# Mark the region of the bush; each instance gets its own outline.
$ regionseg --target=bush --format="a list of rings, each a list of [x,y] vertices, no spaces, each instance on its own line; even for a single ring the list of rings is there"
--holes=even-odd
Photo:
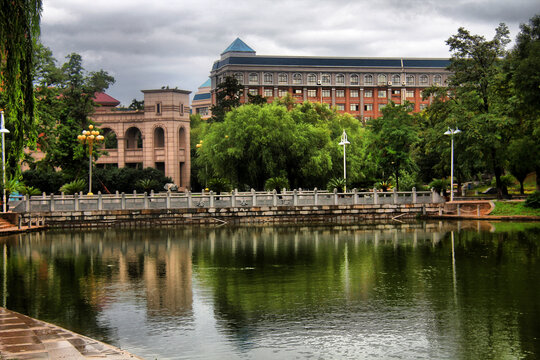
[[[141,179],[136,182],[135,186],[137,191],[142,192],[146,192],[148,193],[152,191],[152,190],[157,191],[159,191],[163,188],[159,188],[159,184],[157,180],[153,179]]]
[[[274,177],[270,178],[265,182],[264,189],[267,191],[271,191],[275,190],[278,192],[284,188],[288,189],[289,187],[289,183],[287,178],[285,177],[279,176],[281,177]]]
[[[81,179],[77,179],[69,183],[64,184],[60,189],[60,192],[70,195],[72,195],[80,192],[85,190],[87,188],[87,184],[85,180]]]
[[[228,180],[224,178],[214,178],[209,180],[208,186],[210,190],[216,193],[229,192],[232,190],[232,186]]]
[[[34,187],[30,186],[28,186],[23,185],[20,189],[21,194],[31,196],[39,195],[43,193],[38,189]]]
[[[43,192],[50,193],[58,193],[60,188],[67,180],[62,172],[32,170],[28,170],[22,173],[22,181],[26,186],[35,188],[39,189]]]
[[[389,191],[392,187],[392,183],[390,180],[384,181],[380,181],[374,184],[374,187],[379,190],[381,190],[384,192]]]
[[[346,185],[346,183],[345,179],[341,178],[333,178],[331,179],[330,179],[327,185],[327,189],[329,192],[333,192],[335,188],[336,190],[337,188],[338,192],[342,192],[344,189]]]
[[[540,208],[540,193],[539,191],[535,191],[535,192],[529,195],[525,201],[525,206],[536,209]]]
[[[163,191],[165,184],[172,183],[172,179],[166,176],[160,171],[154,168],[140,169],[125,167],[123,168],[110,168],[106,169],[102,168],[95,169],[93,179],[94,189],[97,189],[103,193],[114,193],[115,191],[128,193],[135,191],[148,191],[152,190],[157,191]],[[140,181],[144,181],[146,187],[142,187]],[[149,184],[153,186],[148,187]]]
[[[448,180],[444,179],[434,179],[433,181],[428,184],[429,188],[432,188],[439,193],[445,194],[449,187],[449,183]]]
[[[510,174],[505,174],[507,175],[502,175],[500,178],[502,186],[507,188],[510,187],[516,183],[517,181],[514,176],[513,176]],[[496,187],[496,179],[497,178],[493,177],[491,184],[492,187]]]

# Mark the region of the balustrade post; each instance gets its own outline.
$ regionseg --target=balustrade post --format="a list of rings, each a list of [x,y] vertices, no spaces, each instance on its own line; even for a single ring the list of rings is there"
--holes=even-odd
[[[294,189],[293,194],[293,206],[298,206],[298,193],[297,189]]]
[[[481,213],[480,212],[480,204],[477,204],[477,217],[480,217]]]
[[[314,190],[314,205],[317,206],[318,204],[318,191],[316,187]]]
[[[22,227],[22,219],[23,215],[22,215],[18,217],[18,229],[21,229]]]
[[[435,200],[435,192],[434,188],[432,188],[430,189],[431,193],[431,202],[433,203],[437,202]]]
[[[145,209],[149,209],[149,200],[147,192],[144,192],[143,197],[144,195],[143,204],[143,208]]]
[[[30,212],[31,211],[30,204],[30,195],[26,195],[24,196],[25,204],[25,210],[26,212]]]
[[[376,205],[378,204],[378,196],[377,189],[375,188],[373,188],[373,204]]]
[[[193,206],[192,196],[191,191],[189,191],[187,192],[188,208],[192,208]]]
[[[461,214],[460,208],[460,204],[457,204],[457,216],[460,216]]]
[[[442,216],[442,210],[443,210],[441,206],[438,207],[438,212],[439,216]]]
[[[393,191],[392,197],[393,199],[393,204],[398,204],[398,197],[397,190],[394,186]]]
[[[97,207],[99,211],[103,210],[103,197],[101,191],[98,191],[98,198]]]
[[[30,228],[32,228],[32,217],[33,216],[29,215],[29,219],[28,226]]]
[[[42,195],[42,197],[45,201],[46,197],[46,192],[43,192]]]
[[[51,193],[50,198],[49,210],[52,212],[55,211],[54,202],[54,194]]]
[[[254,189],[251,189],[252,197],[252,207],[257,206],[256,193]]]
[[[417,196],[416,187],[413,187],[412,190],[412,202],[413,204],[417,204]]]
[[[126,195],[123,191],[121,194],[121,209],[124,210],[126,209]]]
[[[170,209],[171,207],[171,194],[170,190],[167,190],[166,197],[166,209]]]
[[[80,205],[79,200],[80,202],[79,196],[78,194],[74,194],[73,196],[74,202],[74,211],[79,211]]]
[[[236,207],[236,197],[237,189],[234,189],[231,193],[231,207]]]
[[[337,188],[334,188],[334,205],[338,205],[338,195]]]
[[[357,205],[358,203],[358,191],[355,187],[353,190],[353,205]]]
[[[275,188],[272,192],[273,206],[277,206],[277,192]]]
[[[209,194],[210,194],[209,206],[210,208],[214,208],[214,192],[211,190]]]

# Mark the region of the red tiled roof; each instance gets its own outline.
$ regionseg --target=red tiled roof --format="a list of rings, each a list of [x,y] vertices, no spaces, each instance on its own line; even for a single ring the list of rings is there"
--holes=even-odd
[[[94,101],[97,104],[104,106],[118,106],[121,102],[112,97],[106,94],[106,93],[99,92],[95,94]]]

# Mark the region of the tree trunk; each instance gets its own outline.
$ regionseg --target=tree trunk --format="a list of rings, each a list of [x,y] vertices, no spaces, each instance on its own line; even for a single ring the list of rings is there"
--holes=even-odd
[[[520,184],[520,195],[524,195],[524,182],[523,180],[519,180]]]
[[[540,165],[536,165],[535,167],[536,179],[536,191],[540,191]]]

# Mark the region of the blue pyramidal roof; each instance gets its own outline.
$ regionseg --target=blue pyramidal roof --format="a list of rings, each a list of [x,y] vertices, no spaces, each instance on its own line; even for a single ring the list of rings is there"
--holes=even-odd
[[[242,41],[240,38],[236,38],[224,51],[222,54],[224,54],[230,52],[244,52],[255,53],[255,50],[254,50]]]
[[[199,88],[206,87],[210,87],[211,85],[211,79],[207,79],[204,83],[199,86]]]

